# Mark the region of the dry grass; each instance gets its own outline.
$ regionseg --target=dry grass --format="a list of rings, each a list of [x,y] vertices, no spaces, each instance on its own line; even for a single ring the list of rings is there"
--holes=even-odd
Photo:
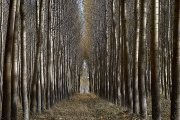
[[[31,116],[31,120],[139,120],[139,118],[137,116],[128,114],[127,112],[123,112],[123,110],[119,107],[100,98],[93,94],[76,94],[68,99],[63,100],[59,103],[55,105],[54,106],[52,109],[46,111],[42,114],[36,115]],[[170,100],[164,99],[163,95],[162,97],[161,95],[161,108],[162,120],[170,120]],[[148,107],[148,120],[152,120],[151,117],[152,117],[151,108],[151,98],[149,98],[147,99]],[[18,120],[22,120],[22,109],[20,103],[18,103]],[[1,115],[1,110],[0,113]]]
[[[93,94],[77,94],[67,99],[62,101],[51,109],[47,111],[41,115],[37,115],[32,117],[31,120],[138,120],[137,117],[134,116],[122,111],[119,107],[106,101],[101,99]]]

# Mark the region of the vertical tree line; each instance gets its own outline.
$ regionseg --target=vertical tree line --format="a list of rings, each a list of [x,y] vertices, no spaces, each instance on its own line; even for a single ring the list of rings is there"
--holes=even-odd
[[[79,3],[80,1],[52,0],[10,0],[8,5],[6,0],[1,0],[1,18],[1,22],[0,63],[0,106],[1,120],[15,120],[19,119],[30,120],[30,114],[35,114],[43,112],[45,110],[50,108],[59,101],[70,96],[79,91],[79,76],[81,65],[83,60],[81,54],[81,48],[79,47],[80,41],[79,41],[82,35],[81,29],[82,23]],[[21,119],[17,115],[22,107],[23,115]],[[8,15],[9,17],[5,19],[4,15]]]
[[[133,0],[135,1],[127,0],[94,0],[90,2],[85,0],[85,4],[90,10],[85,11],[88,16],[86,18],[91,27],[87,27],[88,37],[92,42],[92,46],[89,59],[90,90],[101,97],[121,106],[130,113],[134,113],[141,116],[144,120],[148,118],[147,107],[147,102],[151,97],[152,107],[152,120],[158,120],[162,119],[161,110],[161,98],[171,100],[171,119],[175,120],[179,119],[179,84],[178,80],[179,78],[178,74],[179,70],[179,42],[179,13],[179,4],[177,1],[161,0],[154,0],[150,1],[146,0]]]

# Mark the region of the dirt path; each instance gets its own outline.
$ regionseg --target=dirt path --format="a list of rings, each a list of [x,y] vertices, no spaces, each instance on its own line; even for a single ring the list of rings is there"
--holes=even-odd
[[[135,118],[127,113],[123,112],[120,108],[106,101],[101,99],[93,94],[77,94],[67,100],[64,100],[52,108],[52,109],[45,112],[41,115],[33,116],[34,117],[30,119],[32,120],[137,120],[137,118]]]

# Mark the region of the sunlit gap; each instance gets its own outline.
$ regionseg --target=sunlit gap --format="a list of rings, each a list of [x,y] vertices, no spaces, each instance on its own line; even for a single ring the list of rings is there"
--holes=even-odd
[[[89,74],[88,70],[87,61],[85,60],[84,59],[81,71],[80,87],[80,93],[89,93],[89,75],[88,72]]]
[[[79,11],[82,23],[81,25],[82,25],[81,31],[82,37],[80,41],[81,41],[80,44],[80,46],[82,50],[82,56],[84,60],[83,61],[81,69],[80,82],[80,93],[89,93],[89,78],[87,61],[89,54],[88,56],[89,50],[89,45],[90,43],[86,36],[87,36],[86,33],[86,23],[85,19],[84,6],[84,0],[79,0]]]

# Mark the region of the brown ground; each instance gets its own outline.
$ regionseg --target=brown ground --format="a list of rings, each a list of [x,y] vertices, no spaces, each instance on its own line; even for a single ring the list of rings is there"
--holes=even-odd
[[[101,99],[93,94],[75,94],[75,95],[71,97],[68,99],[66,99],[57,104],[51,109],[46,111],[42,114],[38,115],[35,115],[31,116],[31,120],[141,120],[134,115],[131,115],[126,112],[122,112],[124,111],[119,107],[118,106]],[[170,100],[164,99],[163,95],[162,97],[161,95],[161,112],[162,120],[170,120]],[[148,107],[148,120],[152,120],[151,107],[151,98],[149,98],[147,99]],[[19,107],[18,114],[18,120],[22,120],[22,111],[21,107]],[[21,106],[20,103],[19,106]],[[0,113],[1,115],[1,110]]]
[[[170,120],[170,104],[171,104],[169,99],[165,99],[164,96],[161,96],[161,114],[162,120]],[[148,108],[148,114],[149,120],[152,120],[152,111],[151,106],[152,108],[151,99],[152,98],[148,98],[147,102]]]
[[[33,120],[138,120],[137,117],[134,116],[122,111],[119,107],[106,101],[101,99],[93,94],[77,94],[67,99],[62,101],[58,104],[57,104],[50,110],[44,112],[43,114],[34,116],[30,119]]]

